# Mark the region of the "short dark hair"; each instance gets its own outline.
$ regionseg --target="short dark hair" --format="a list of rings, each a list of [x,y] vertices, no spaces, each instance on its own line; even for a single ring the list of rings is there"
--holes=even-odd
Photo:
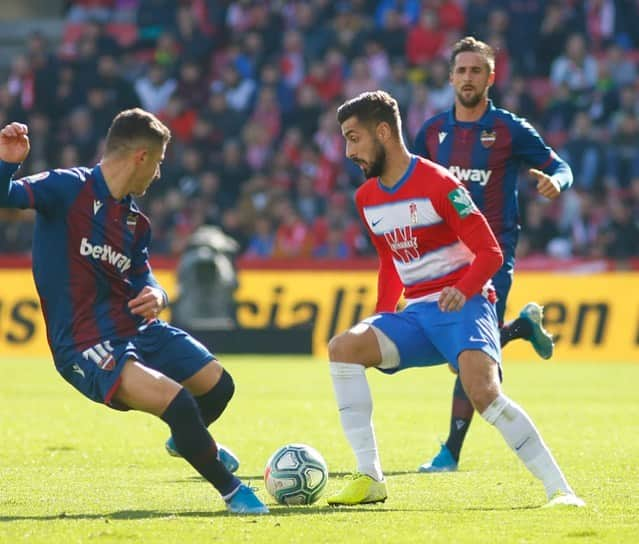
[[[356,117],[361,123],[375,126],[381,122],[385,122],[389,124],[394,135],[397,136],[401,133],[401,121],[398,103],[390,94],[384,91],[379,90],[365,92],[347,101],[340,106],[337,111],[337,119],[340,125],[351,117]]]
[[[164,125],[155,115],[140,108],[135,108],[122,111],[114,118],[106,136],[105,147],[105,154],[108,154],[120,151],[131,146],[132,143],[148,143],[152,145],[165,145],[170,140],[171,134],[169,128]]]
[[[483,55],[489,68],[489,72],[494,71],[495,63],[495,51],[490,45],[471,36],[466,36],[454,44],[451,56],[451,70],[454,65],[457,55],[463,52],[473,52]]]

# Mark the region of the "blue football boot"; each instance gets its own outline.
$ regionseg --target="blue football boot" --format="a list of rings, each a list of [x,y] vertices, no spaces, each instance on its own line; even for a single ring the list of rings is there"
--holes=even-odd
[[[458,462],[453,457],[450,451],[443,443],[439,452],[430,462],[423,463],[418,469],[418,472],[423,473],[429,473],[452,472],[457,470],[458,466]]]
[[[242,483],[237,490],[231,497],[231,498],[225,501],[227,509],[230,513],[246,515],[255,515],[268,514],[269,510],[267,506],[261,502],[261,501],[250,487]]]
[[[221,444],[217,444],[218,450],[218,459],[222,462],[229,472],[234,473],[239,469],[239,460],[235,454],[229,449]],[[165,442],[165,447],[168,454],[174,457],[182,457],[176,447],[172,436]]]
[[[532,326],[532,334],[528,339],[539,356],[544,359],[549,359],[553,356],[554,346],[552,335],[543,328],[543,307],[533,302],[526,305],[520,313],[520,317],[529,321]]]

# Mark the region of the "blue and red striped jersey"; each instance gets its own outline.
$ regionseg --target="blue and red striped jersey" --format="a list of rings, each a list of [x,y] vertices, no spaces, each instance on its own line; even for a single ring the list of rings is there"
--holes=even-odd
[[[20,165],[0,162],[0,207],[31,208],[37,210],[32,251],[33,274],[47,328],[47,335],[54,358],[63,357],[70,350],[84,349],[104,339],[126,338],[136,333],[144,318],[131,314],[126,304],[147,285],[158,287],[148,260],[148,250],[151,234],[149,220],[140,211],[130,196],[118,201],[112,197],[105,182],[100,166],[53,170],[16,180],[12,177]]]
[[[490,100],[483,116],[477,122],[461,122],[456,120],[454,109],[441,113],[426,121],[415,138],[413,152],[444,166],[468,188],[474,201],[485,216],[497,237],[517,229],[519,220],[517,178],[523,166],[535,168],[555,177],[563,190],[572,185],[572,173],[569,166],[546,144],[536,130],[525,119],[517,117],[507,110],[496,108]]]

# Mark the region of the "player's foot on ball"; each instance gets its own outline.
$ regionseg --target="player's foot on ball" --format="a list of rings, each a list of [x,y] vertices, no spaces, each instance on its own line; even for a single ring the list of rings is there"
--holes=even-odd
[[[256,496],[252,488],[242,483],[239,487],[229,499],[225,501],[227,509],[230,513],[246,515],[255,515],[268,514],[270,509]]]
[[[569,493],[562,491],[558,491],[553,494],[548,503],[542,506],[542,508],[558,508],[567,507],[571,508],[578,507],[585,507],[586,505],[584,501],[573,493]]]
[[[370,476],[364,474],[354,473],[351,477],[351,481],[337,494],[327,498],[328,505],[346,505],[367,504],[380,502],[384,502],[387,498],[387,489],[385,481],[378,481]]]
[[[228,448],[218,443],[218,458],[231,473],[235,473],[239,468],[239,460],[235,454]],[[165,442],[165,448],[168,454],[174,457],[182,457],[176,447],[172,436]]]
[[[550,359],[554,351],[554,344],[552,335],[545,330],[543,326],[543,307],[533,302],[526,305],[520,312],[520,317],[529,321],[532,327],[532,334],[528,339],[539,356],[544,359]]]
[[[457,470],[458,466],[458,462],[455,460],[450,451],[443,443],[439,452],[432,460],[419,466],[418,472],[423,473],[431,473],[452,472]]]

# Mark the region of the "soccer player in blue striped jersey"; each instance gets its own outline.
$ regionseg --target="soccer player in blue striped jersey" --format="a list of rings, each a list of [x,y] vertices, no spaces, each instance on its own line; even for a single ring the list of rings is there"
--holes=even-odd
[[[551,358],[554,346],[552,338],[542,327],[542,308],[534,302],[526,305],[516,320],[504,325],[504,316],[507,298],[512,284],[519,227],[517,178],[522,167],[527,166],[529,173],[536,179],[538,194],[552,200],[572,185],[572,173],[570,168],[543,140],[534,128],[525,120],[503,109],[496,108],[488,97],[488,92],[494,81],[495,54],[490,46],[472,37],[465,37],[455,44],[451,57],[450,81],[455,91],[455,103],[452,108],[426,121],[416,136],[413,151],[444,166],[468,187],[474,201],[485,216],[499,243],[504,256],[504,264],[492,279],[498,295],[497,309],[502,347],[517,337],[529,340],[538,354],[545,359]],[[419,472],[441,472],[457,470],[461,449],[474,412],[458,377],[454,385],[449,436],[435,457],[419,467]]]
[[[159,417],[169,426],[173,443],[182,456],[220,492],[230,512],[242,514],[260,514],[269,512],[250,488],[234,476],[219,458],[217,445],[206,427],[221,415],[234,392],[233,380],[211,353],[190,335],[158,319],[158,315],[167,304],[167,296],[154,277],[147,257],[151,235],[149,221],[136,205],[132,197],[143,195],[151,184],[160,177],[160,168],[170,136],[170,130],[149,112],[136,108],[121,112],[115,117],[107,135],[102,160],[93,168],[81,167],[48,171],[21,179],[13,179],[30,148],[27,125],[12,122],[0,130],[0,207],[33,208],[37,211],[33,244],[33,273],[46,325],[48,339],[56,368],[63,378],[91,400],[122,410],[139,410]]]

